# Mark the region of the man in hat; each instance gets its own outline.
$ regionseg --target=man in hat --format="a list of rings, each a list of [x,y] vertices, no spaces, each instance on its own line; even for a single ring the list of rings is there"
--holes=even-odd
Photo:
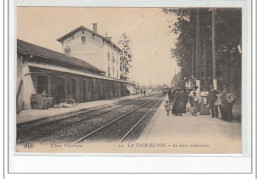
[[[189,96],[193,96],[193,93],[194,91],[197,92],[198,86],[194,86],[190,92]]]
[[[230,89],[228,86],[227,91],[226,97],[227,107],[227,120],[231,122],[236,120],[233,120],[233,116],[232,111],[233,104],[235,101],[235,95],[233,93],[232,94]]]
[[[209,101],[209,105],[211,113],[211,117],[213,118],[217,117],[215,118],[218,118],[218,108],[215,104],[215,103],[217,99],[217,92],[218,91],[214,90],[214,86],[212,85],[210,85],[209,98],[208,97]]]
[[[227,91],[227,85],[223,85],[223,89],[221,97],[221,106],[220,106],[222,113],[221,111],[222,117],[222,118],[224,121],[228,121],[228,112],[227,107],[228,109],[228,103],[226,99]]]
[[[193,74],[192,76],[191,74],[190,83],[190,84],[192,88],[196,86],[196,79]]]

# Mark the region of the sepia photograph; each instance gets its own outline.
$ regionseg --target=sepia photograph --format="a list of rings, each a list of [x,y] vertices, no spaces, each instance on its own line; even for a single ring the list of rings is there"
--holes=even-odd
[[[242,154],[242,102],[249,100],[242,98],[242,60],[242,8],[208,7],[165,7],[161,8],[147,7],[64,7],[17,6],[16,11],[16,53],[15,57],[16,107],[15,147],[17,153],[146,153],[169,154]]]

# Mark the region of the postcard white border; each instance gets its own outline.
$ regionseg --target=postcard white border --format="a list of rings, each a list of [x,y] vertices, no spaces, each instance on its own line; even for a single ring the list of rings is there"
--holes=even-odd
[[[95,1],[95,5],[92,1],[77,0],[79,1],[67,0],[60,1],[46,0],[16,0],[18,1],[11,0],[9,3],[9,91],[9,170],[10,173],[100,173],[155,173],[246,173],[251,173],[251,123],[252,116],[251,111],[251,100],[243,101],[242,111],[242,133],[243,149],[242,155],[194,155],[158,154],[70,154],[66,153],[41,155],[37,154],[16,155],[15,151],[15,127],[15,111],[13,107],[15,106],[15,69],[13,71],[16,48],[16,15],[15,6],[73,6],[77,7],[81,6],[100,7],[188,7],[192,7],[243,7],[242,30],[243,51],[242,56],[243,59],[251,59],[251,1],[247,0],[217,0],[211,1],[203,0],[190,0],[188,4],[180,0],[165,0],[153,1],[144,0],[140,1],[136,0],[109,0]],[[251,80],[252,75],[247,73],[251,72],[252,60],[243,60],[242,67],[243,71],[242,82],[243,80],[242,99],[251,98]],[[123,163],[128,165],[121,165]],[[64,165],[65,161],[67,165]]]

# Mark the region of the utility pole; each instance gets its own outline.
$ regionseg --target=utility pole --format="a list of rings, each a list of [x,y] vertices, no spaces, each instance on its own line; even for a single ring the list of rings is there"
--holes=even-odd
[[[174,79],[175,83],[174,85],[176,89],[177,87],[177,78],[176,67],[175,69],[175,76],[174,74],[175,81]]]
[[[204,61],[203,66],[203,72],[205,80],[205,85],[208,86],[207,73],[207,64],[206,60],[207,62],[206,55],[206,39],[204,39],[203,46],[203,53],[204,51],[203,58]]]
[[[213,67],[213,85],[215,90],[217,90],[217,80],[216,65],[216,54],[215,39],[215,31],[216,15],[216,9],[213,8],[212,11],[212,51]]]
[[[196,23],[196,86],[198,86],[198,91],[200,95],[200,17],[199,10],[200,12],[199,8],[197,8]]]
[[[192,41],[192,75],[194,75],[194,49],[195,51],[194,44],[194,38]]]

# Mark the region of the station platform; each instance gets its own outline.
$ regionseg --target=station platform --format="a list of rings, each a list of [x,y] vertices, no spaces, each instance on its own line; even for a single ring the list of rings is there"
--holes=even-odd
[[[169,152],[180,153],[194,153],[227,154],[236,154],[241,153],[242,149],[241,137],[241,122],[226,122],[221,119],[217,118],[213,118],[209,115],[202,115],[192,116],[190,112],[185,113],[180,116],[175,116],[171,114],[167,116],[164,106],[164,100],[146,127],[136,142],[139,143],[165,143],[166,146],[174,146],[174,149],[169,149]]]
[[[21,111],[17,116],[16,114],[16,120],[17,124],[33,121],[46,118],[51,118],[49,117],[56,118],[65,117],[66,115],[70,115],[78,111],[90,108],[99,107],[99,106],[108,105],[125,100],[130,99],[141,97],[141,95],[130,95],[132,96],[127,96],[116,98],[104,100],[94,101],[82,103],[80,103],[73,107],[67,108],[50,108],[45,110],[41,109],[35,109],[25,110]]]

